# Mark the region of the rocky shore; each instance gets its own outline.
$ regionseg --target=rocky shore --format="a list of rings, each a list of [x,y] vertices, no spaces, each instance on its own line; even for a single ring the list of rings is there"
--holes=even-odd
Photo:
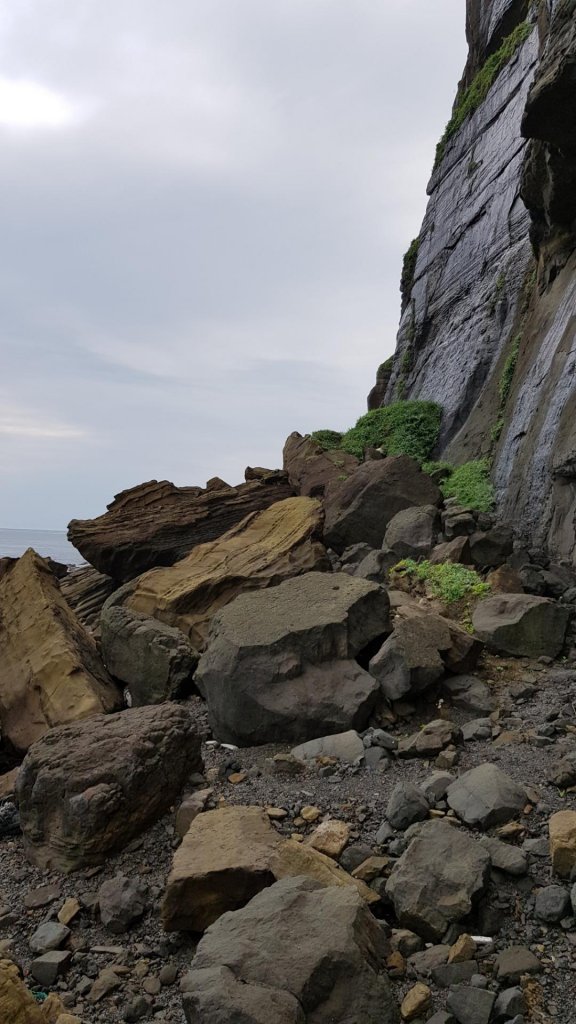
[[[178,1024],[522,1024],[572,1020],[576,990],[576,646],[576,571],[569,565],[515,540],[513,525],[444,497],[434,470],[426,474],[412,458],[367,450],[364,461],[294,434],[286,442],[283,470],[250,469],[238,488],[214,478],[205,489],[150,482],[118,497],[103,517],[70,525],[70,537],[93,565],[64,574],[33,552],[0,564],[0,855],[0,1022],[4,1024],[111,1024],[141,1020]]]

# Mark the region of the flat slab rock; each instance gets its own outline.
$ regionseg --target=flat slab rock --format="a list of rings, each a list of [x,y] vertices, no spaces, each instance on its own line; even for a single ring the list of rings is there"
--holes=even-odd
[[[449,925],[461,920],[469,914],[474,903],[486,889],[490,863],[489,853],[467,835],[444,822],[432,821],[420,825],[418,833],[394,867],[386,886],[386,892],[392,900],[400,926],[414,931],[424,939],[433,943],[441,941]]]
[[[284,838],[273,828],[265,811],[253,806],[230,806],[201,814],[195,818],[175,854],[162,905],[162,920],[165,930],[202,932],[223,914],[243,906],[260,891],[285,877],[302,875],[328,886],[349,887],[369,903],[378,901],[378,895],[361,882],[353,878],[330,858],[312,848]]]
[[[212,729],[219,740],[249,746],[266,743],[305,740],[335,732],[364,727],[378,695],[378,683],[353,660],[364,647],[390,629],[388,596],[378,585],[344,574],[306,573],[269,589],[239,596],[216,615],[194,681],[207,702]]]
[[[324,1022],[339,1024],[400,1024],[400,1014],[383,967],[389,948],[382,929],[358,895],[350,890],[323,887],[308,879],[294,878],[281,881],[254,897],[245,908],[222,916],[207,932],[198,946],[191,970],[182,982],[184,1008],[188,1024],[222,1024],[233,1021],[249,1024],[309,1024]]]
[[[453,782],[447,790],[446,798],[449,805],[459,818],[468,825],[483,828],[488,828],[505,823],[519,814],[527,802],[526,791],[493,763],[485,763],[466,772]]]
[[[157,706],[127,710],[112,716],[95,716],[88,721],[53,729],[31,747],[21,767],[17,783],[17,795],[26,855],[39,867],[65,872],[82,867],[100,864],[112,853],[119,850],[163,814],[177,798],[190,774],[202,769],[201,740],[191,713],[187,706],[168,703]]]
[[[265,477],[233,487],[223,484],[205,489],[197,487],[177,487],[169,481],[150,481],[124,491],[117,495],[102,516],[89,520],[71,520],[68,529],[68,538],[92,566],[120,582],[127,581],[154,567],[171,565],[186,556],[196,546],[215,540],[248,516],[292,495],[293,491],[285,474],[271,471]]]
[[[182,630],[196,648],[201,650],[205,644],[211,619],[222,608],[240,594],[277,585],[287,579],[307,572],[331,568],[320,540],[323,516],[319,501],[300,496],[277,502],[264,511],[250,515],[218,539],[198,546],[187,556],[169,568],[159,568],[143,574],[133,584],[125,602],[127,606]]]

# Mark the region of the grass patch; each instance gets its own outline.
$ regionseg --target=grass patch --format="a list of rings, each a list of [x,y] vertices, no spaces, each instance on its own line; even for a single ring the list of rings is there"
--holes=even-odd
[[[422,471],[429,475],[438,484],[440,484],[450,477],[454,471],[454,467],[452,464],[445,461],[430,461],[422,463]]]
[[[480,597],[487,595],[491,589],[489,584],[484,581],[476,571],[456,563],[443,563],[436,565],[432,564],[428,561],[416,562],[410,558],[400,561],[390,572],[400,577],[412,577],[423,582],[432,596],[440,598],[447,605],[455,603],[465,598]]]
[[[456,107],[440,141],[437,146],[436,153],[435,167],[441,162],[448,142],[457,132],[466,120],[484,101],[497,77],[532,32],[533,26],[526,21],[519,24],[509,36],[505,38],[498,50],[490,56],[458,101]]]
[[[489,473],[490,468],[488,460],[483,459],[469,462],[455,468],[453,472],[440,488],[445,498],[456,498],[461,505],[483,512],[488,512],[492,510],[495,500],[494,490]]]
[[[325,450],[329,450],[340,449],[342,446],[342,440],[343,436],[341,432],[336,431],[329,429],[322,429],[312,433],[311,438],[319,444]]]
[[[386,455],[409,455],[421,463],[428,459],[438,440],[442,413],[441,407],[434,402],[417,401],[399,401],[371,411],[359,418],[355,426],[345,433],[341,445],[343,450],[362,459],[366,447],[381,448]]]

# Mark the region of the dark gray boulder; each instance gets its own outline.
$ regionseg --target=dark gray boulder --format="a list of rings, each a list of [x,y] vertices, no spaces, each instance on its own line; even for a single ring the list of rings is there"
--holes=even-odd
[[[434,504],[403,509],[397,513],[388,524],[384,538],[384,546],[399,559],[411,558],[412,559],[427,558],[436,544],[440,523],[438,508]]]
[[[449,925],[466,917],[486,888],[490,863],[489,855],[480,845],[455,827],[440,821],[429,821],[420,826],[416,836],[394,867],[386,886],[386,891],[393,903],[400,926],[414,931],[427,941],[435,943],[442,939]]]
[[[521,812],[527,801],[525,789],[492,763],[485,763],[466,772],[451,784],[447,791],[446,798],[449,805],[459,818],[468,825],[485,829],[506,823]]]
[[[499,594],[481,601],[474,610],[472,620],[476,634],[483,640],[490,651],[498,654],[536,658],[543,656],[556,657],[562,650],[570,614],[568,608],[549,599],[528,594]]]
[[[331,733],[364,728],[378,694],[378,683],[353,660],[369,643],[390,631],[388,595],[378,585],[344,574],[308,573],[263,591],[241,595],[218,613],[213,622],[206,650],[199,663],[195,682],[207,702],[212,726],[217,739],[246,746],[272,742],[301,742]]]
[[[390,823],[395,829],[404,830],[416,822],[425,820],[429,816],[430,805],[422,790],[408,782],[400,782],[394,787],[386,808],[386,815]]]
[[[361,542],[369,543],[374,549],[381,546],[388,525],[397,513],[412,506],[439,505],[442,494],[431,478],[422,472],[417,462],[405,455],[364,462],[344,481],[334,481],[327,487],[324,497],[326,515],[324,533],[325,544],[341,554],[348,546]]]
[[[476,532],[471,535],[469,540],[471,557],[474,564],[483,568],[502,566],[513,551],[513,532],[509,527],[497,526],[485,532]]]
[[[190,971],[182,983],[184,1011],[189,1024],[304,1024],[399,1024],[400,1014],[384,970],[389,945],[383,931],[357,893],[337,887],[324,887],[311,880],[298,877],[279,881],[254,897],[244,908],[221,916],[206,932],[199,945]]]

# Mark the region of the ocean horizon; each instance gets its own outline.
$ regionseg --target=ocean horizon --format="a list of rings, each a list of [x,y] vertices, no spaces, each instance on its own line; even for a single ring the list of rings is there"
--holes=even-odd
[[[43,557],[50,557],[56,561],[70,565],[80,565],[85,561],[75,547],[70,544],[64,531],[11,529],[0,528],[0,557],[20,557],[28,548],[32,548]]]

